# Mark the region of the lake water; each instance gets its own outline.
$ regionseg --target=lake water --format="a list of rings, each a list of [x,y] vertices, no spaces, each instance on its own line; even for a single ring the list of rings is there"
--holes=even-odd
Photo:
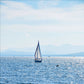
[[[84,84],[84,59],[83,57],[79,58],[79,57],[72,58],[66,57],[68,58],[64,57],[65,58],[61,57],[43,57],[43,59],[42,63],[36,63],[34,62],[34,58],[30,57],[0,57],[0,84]]]

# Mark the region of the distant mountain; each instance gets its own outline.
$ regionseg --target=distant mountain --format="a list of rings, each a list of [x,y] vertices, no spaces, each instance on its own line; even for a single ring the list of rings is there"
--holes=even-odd
[[[67,54],[67,56],[84,56],[84,52],[79,52],[79,53]]]
[[[25,52],[19,51],[15,51],[9,50],[11,51],[7,50],[6,51],[0,52],[0,55],[3,56],[30,56],[34,54],[31,52]]]
[[[19,52],[15,51],[3,51],[5,52],[0,52],[0,55],[3,56],[34,56],[34,52],[23,52],[17,51]],[[80,52],[78,53],[66,54],[41,54],[44,56],[84,56],[84,52]]]
[[[84,56],[84,45],[79,46],[69,45],[71,44],[68,44],[59,46],[51,45],[40,45],[42,55],[43,55],[52,56],[50,55],[57,56]],[[9,49],[5,50],[0,53],[1,56],[28,56],[32,55],[33,56],[35,52],[36,47],[31,47],[29,48],[23,48]]]
[[[65,57],[70,56],[74,56],[72,57],[79,56],[77,57],[82,56],[84,56],[84,52],[80,52],[78,53],[66,54],[53,54],[43,55],[46,56],[67,56]]]
[[[84,45],[78,46],[67,44],[59,46],[52,45],[49,45],[41,46],[41,50],[43,54],[54,54],[57,55],[55,54],[59,55],[58,54],[62,55],[65,54],[63,55],[68,54],[82,52],[84,52]]]

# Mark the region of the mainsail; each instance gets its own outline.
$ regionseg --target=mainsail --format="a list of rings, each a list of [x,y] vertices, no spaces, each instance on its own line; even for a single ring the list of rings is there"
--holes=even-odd
[[[39,41],[35,52],[35,61],[40,62],[42,61],[41,53],[40,48]]]

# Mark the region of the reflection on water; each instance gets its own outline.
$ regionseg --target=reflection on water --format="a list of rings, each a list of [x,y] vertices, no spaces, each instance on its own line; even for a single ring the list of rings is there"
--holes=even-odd
[[[0,84],[83,84],[84,82],[84,57],[83,59],[77,58],[76,59],[70,58],[53,58],[49,57],[43,58],[43,59],[42,63],[36,63],[35,64],[34,59],[28,57],[24,58],[20,57],[1,57],[0,60]]]

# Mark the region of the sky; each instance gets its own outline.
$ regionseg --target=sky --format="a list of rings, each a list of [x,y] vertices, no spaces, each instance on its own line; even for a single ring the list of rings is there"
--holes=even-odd
[[[44,46],[49,45],[56,46],[67,45],[80,46],[84,46],[84,0],[0,0],[0,24],[1,28],[0,26],[1,47],[1,51],[8,49],[17,49],[15,50],[21,49],[34,47],[35,49],[38,41],[39,40],[41,47]]]

